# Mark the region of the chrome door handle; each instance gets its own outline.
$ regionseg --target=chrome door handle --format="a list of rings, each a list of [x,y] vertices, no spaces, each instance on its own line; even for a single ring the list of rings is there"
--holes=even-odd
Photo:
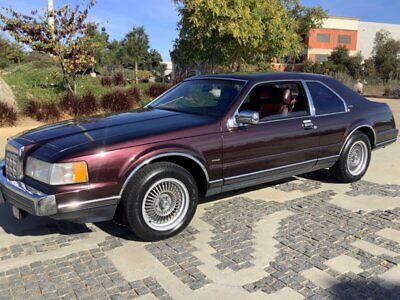
[[[317,129],[317,126],[314,126],[314,125],[311,120],[305,120],[304,122],[303,120],[303,125],[302,125],[305,130]]]

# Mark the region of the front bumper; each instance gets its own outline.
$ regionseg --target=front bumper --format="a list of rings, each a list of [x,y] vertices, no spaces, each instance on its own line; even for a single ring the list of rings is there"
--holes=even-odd
[[[46,195],[32,188],[27,186],[23,182],[12,181],[5,177],[4,172],[5,164],[4,166],[4,161],[0,163],[0,184],[1,192],[0,201],[7,201],[12,205],[30,214],[38,216],[51,216],[57,214],[57,210],[56,197],[53,195]]]
[[[46,216],[58,220],[66,220],[78,223],[83,223],[107,221],[112,220],[115,214],[120,198],[119,196],[101,199],[82,200],[72,199],[70,203],[58,206],[57,201],[57,195],[47,195],[19,181],[12,181],[6,178],[4,171],[5,167],[4,161],[0,161],[0,204],[7,202],[16,208],[35,216]]]

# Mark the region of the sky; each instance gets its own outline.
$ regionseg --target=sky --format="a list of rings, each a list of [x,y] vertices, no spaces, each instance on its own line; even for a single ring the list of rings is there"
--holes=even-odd
[[[144,26],[150,38],[150,46],[160,52],[164,60],[170,60],[170,52],[174,39],[178,36],[177,27],[177,23],[179,19],[175,6],[172,0],[97,0],[97,4],[90,14],[90,19],[100,24],[105,26],[112,39],[122,39],[127,32],[134,26]],[[400,24],[400,0],[300,0],[305,5],[310,6],[321,5],[327,10],[330,15],[357,17],[364,21]],[[11,7],[16,10],[23,12],[28,12],[33,9],[41,9],[47,7],[47,0],[0,0],[0,7]],[[55,6],[66,4],[80,4],[85,1],[79,0],[54,0]]]

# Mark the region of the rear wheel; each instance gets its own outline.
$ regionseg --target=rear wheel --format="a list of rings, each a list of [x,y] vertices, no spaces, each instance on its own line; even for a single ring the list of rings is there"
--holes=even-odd
[[[198,196],[198,191],[196,183],[192,175],[185,169],[178,165],[167,162],[158,162],[142,168],[128,185],[122,199],[122,210],[125,222],[129,229],[142,239],[146,241],[152,241],[164,239],[174,235],[183,230],[189,223],[193,217],[197,206]]]
[[[349,183],[357,181],[361,179],[365,174],[368,169],[371,157],[371,144],[369,139],[364,133],[360,132],[355,132],[350,138],[346,144],[339,159],[336,163],[330,170],[333,177],[342,182]]]

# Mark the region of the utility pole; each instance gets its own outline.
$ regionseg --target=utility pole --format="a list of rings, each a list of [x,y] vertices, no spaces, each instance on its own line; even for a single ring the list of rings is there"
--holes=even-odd
[[[54,38],[54,5],[53,0],[48,0],[48,23],[49,29],[53,38]]]

